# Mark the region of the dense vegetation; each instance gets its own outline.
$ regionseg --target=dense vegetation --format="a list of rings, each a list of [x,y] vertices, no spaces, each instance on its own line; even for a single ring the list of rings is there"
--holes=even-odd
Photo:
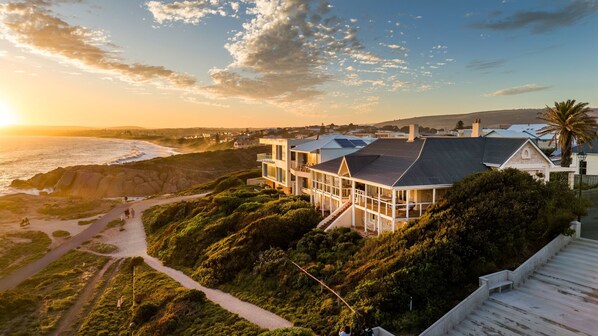
[[[223,192],[202,200],[157,208],[143,215],[150,242],[150,252],[166,262],[187,272],[206,285],[217,285],[243,299],[260,305],[290,319],[298,326],[306,326],[323,335],[336,333],[346,322],[360,327],[380,325],[396,332],[411,333],[420,331],[437,319],[476,288],[479,276],[506,268],[514,268],[560,233],[565,233],[575,215],[584,211],[584,206],[562,182],[543,183],[517,170],[487,171],[470,177],[454,185],[444,198],[419,219],[393,233],[387,233],[378,238],[364,239],[346,229],[338,229],[328,233],[317,230],[306,232],[307,226],[297,218],[308,217],[309,207],[295,197],[280,197],[272,191],[255,192],[244,188]],[[339,291],[360,314],[357,318],[333,296],[298,270],[290,261],[295,262]],[[298,209],[306,213],[301,216],[294,214]],[[413,302],[413,311],[408,311],[411,298]]]
[[[107,258],[77,251],[72,251],[49,265],[43,270],[22,283],[14,289],[0,292],[0,335],[44,335],[53,330],[63,313],[73,304],[90,277],[106,263]]]
[[[23,231],[21,232],[11,232],[0,236],[0,278],[24,265],[42,257],[47,251],[51,243],[51,239],[44,233],[40,231]]]
[[[154,270],[138,259],[127,259],[109,282],[97,303],[86,317],[77,335],[130,335],[131,331],[135,335],[256,335],[263,331],[256,326],[230,313],[207,300],[204,294],[195,290],[188,290],[170,278]],[[116,307],[116,302],[122,298],[123,302],[120,309]],[[133,279],[135,289],[133,302]]]
[[[297,197],[283,197],[277,190],[255,190],[251,187],[244,186],[227,190],[198,200],[154,208],[144,213],[143,220],[148,236],[148,252],[162,259],[166,264],[186,270],[192,276],[208,286],[215,286],[233,279],[238,272],[249,269],[258,258],[260,253],[273,247],[287,249],[307,232],[315,227],[321,218],[304,199]],[[236,181],[224,179],[213,189],[218,190],[223,189],[222,185],[238,185],[240,180]]]

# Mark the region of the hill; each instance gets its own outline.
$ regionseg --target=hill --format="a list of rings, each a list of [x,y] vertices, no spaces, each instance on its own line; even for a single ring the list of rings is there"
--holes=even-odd
[[[538,123],[544,123],[536,117],[538,113],[544,111],[542,107],[541,109],[519,109],[505,110],[483,111],[470,113],[447,115],[439,115],[418,117],[381,122],[374,125],[380,127],[391,125],[400,127],[407,126],[411,124],[416,124],[427,127],[446,130],[455,128],[456,123],[460,120],[466,125],[471,125],[475,119],[480,119],[485,127],[499,128],[502,125]],[[598,109],[593,109],[591,113],[598,118]]]
[[[132,196],[149,196],[159,194],[174,193],[237,171],[256,168],[258,164],[255,160],[257,154],[264,151],[265,147],[254,147],[246,149],[217,151],[177,155],[168,157],[136,162],[120,165],[92,165],[58,168],[50,172],[38,174],[26,181],[16,180],[12,182],[11,187],[22,189],[51,189],[58,195],[94,198]]]

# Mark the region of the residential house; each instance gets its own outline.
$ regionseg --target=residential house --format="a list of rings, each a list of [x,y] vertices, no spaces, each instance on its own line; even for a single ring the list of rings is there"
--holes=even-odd
[[[366,234],[379,234],[386,231],[394,231],[410,220],[421,216],[427,208],[441,199],[451,185],[471,174],[493,169],[516,168],[527,172],[538,179],[548,181],[552,171],[573,171],[555,166],[531,140],[526,138],[497,138],[480,136],[480,128],[475,125],[473,131],[476,137],[418,137],[416,125],[412,125],[408,139],[379,139],[361,150],[311,167],[312,192],[311,196],[312,204],[328,217],[323,221],[321,226],[344,226],[351,227]]]
[[[266,183],[273,188],[281,188],[285,193],[298,195],[310,193],[311,177],[310,170],[311,166],[352,153],[364,147],[376,139],[364,139],[356,137],[337,134],[326,134],[302,139],[281,139],[261,138],[259,143],[272,145],[272,153],[258,154],[258,161],[262,163],[262,176],[266,179]]]

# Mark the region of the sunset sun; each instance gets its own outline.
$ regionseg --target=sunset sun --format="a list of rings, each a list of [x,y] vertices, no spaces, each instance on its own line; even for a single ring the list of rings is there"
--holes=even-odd
[[[0,100],[0,127],[3,127],[11,125],[17,124],[18,120],[17,116],[13,109],[6,103]]]

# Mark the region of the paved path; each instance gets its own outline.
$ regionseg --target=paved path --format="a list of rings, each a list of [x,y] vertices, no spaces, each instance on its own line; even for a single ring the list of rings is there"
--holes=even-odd
[[[190,289],[196,289],[203,292],[209,300],[219,305],[223,308],[263,328],[272,329],[292,327],[292,323],[266,310],[247,302],[242,301],[227,293],[214,289],[207,288],[202,286],[191,278],[179,271],[162,265],[161,261],[145,254],[144,259],[147,264],[158,271],[167,275],[178,282],[183,286]]]
[[[136,214],[135,218],[128,219],[125,225],[126,230],[106,242],[119,246],[119,251],[111,256],[118,257],[125,257],[142,256],[149,266],[170,277],[186,288],[201,290],[209,300],[219,305],[223,308],[263,328],[272,329],[292,327],[292,323],[270,312],[250,303],[242,301],[229,294],[222,291],[204,287],[182,272],[163,265],[161,261],[147,254],[146,236],[141,219],[142,212],[153,206],[194,199],[205,196],[205,194],[196,195],[167,198],[156,198],[118,206],[109,212],[84,231],[68,240],[64,243],[41,258],[12,273],[6,277],[0,280],[0,291],[13,288],[26,279],[40,271],[50,263],[83,243],[102,231],[111,220],[120,218],[120,216],[127,207],[133,208]]]
[[[204,196],[206,194],[196,195],[166,198],[156,198],[125,204],[118,205],[92,224],[87,227],[87,229],[67,240],[62,244],[49,252],[41,258],[13,272],[0,280],[0,291],[4,291],[15,287],[25,280],[39,272],[51,263],[70,251],[77,248],[84,242],[91,239],[104,230],[109,222],[116,219],[120,219],[121,214],[129,207],[141,207],[146,209],[154,205],[165,204],[192,199]],[[141,212],[139,212],[138,218],[141,216]]]
[[[91,239],[103,230],[109,222],[115,219],[119,219],[124,210],[130,205],[128,204],[123,204],[115,207],[88,227],[87,229],[67,240],[62,244],[49,252],[41,258],[36,260],[13,272],[0,280],[0,291],[8,290],[15,287],[25,280],[31,277],[68,252],[76,248],[86,241]]]

